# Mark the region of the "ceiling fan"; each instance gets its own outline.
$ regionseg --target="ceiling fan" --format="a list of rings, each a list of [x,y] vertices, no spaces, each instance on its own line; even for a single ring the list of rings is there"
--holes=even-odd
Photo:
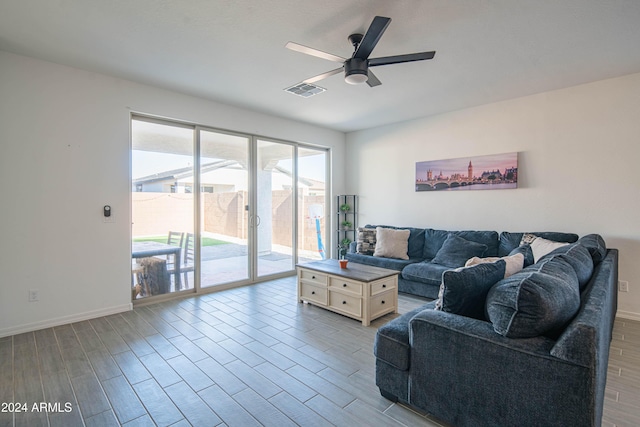
[[[369,67],[432,59],[435,55],[435,51],[408,54],[375,58],[368,59],[370,55],[391,21],[392,18],[376,16],[364,35],[360,34],[352,34],[347,38],[354,47],[354,52],[351,58],[345,58],[302,45],[292,42],[288,42],[285,47],[292,50],[343,64],[341,67],[307,79],[303,83],[314,83],[338,73],[344,71],[346,82],[350,84],[360,84],[365,82],[371,87],[377,86],[381,84],[380,80],[372,73]]]

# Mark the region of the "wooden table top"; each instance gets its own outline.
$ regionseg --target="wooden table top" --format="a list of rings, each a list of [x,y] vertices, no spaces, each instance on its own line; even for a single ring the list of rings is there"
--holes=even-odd
[[[391,276],[398,275],[400,271],[382,268],[353,262],[349,261],[347,268],[341,268],[337,259],[328,259],[326,260],[309,262],[309,263],[298,264],[297,267],[316,271],[334,275],[348,279],[352,279],[365,282],[369,282]]]

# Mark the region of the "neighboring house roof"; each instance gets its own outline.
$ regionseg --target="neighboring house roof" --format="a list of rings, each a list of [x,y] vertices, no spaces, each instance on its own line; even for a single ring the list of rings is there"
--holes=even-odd
[[[188,177],[193,176],[193,167],[189,166],[154,174],[139,178],[133,179],[132,182],[134,185],[139,184],[147,184],[162,181],[183,179]],[[224,160],[222,161],[214,162],[201,165],[201,173],[209,172],[214,170],[233,165],[239,163],[234,160]]]
[[[192,166],[175,169],[138,178],[132,180],[133,185],[142,184],[150,184],[156,182],[175,181],[193,176],[193,167]],[[202,174],[240,163],[234,160],[224,160],[201,165],[200,169]],[[299,177],[298,182],[308,187],[317,188],[324,188],[325,186],[324,182],[304,177]],[[273,169],[285,175],[290,177],[293,175],[291,171],[276,165]]]

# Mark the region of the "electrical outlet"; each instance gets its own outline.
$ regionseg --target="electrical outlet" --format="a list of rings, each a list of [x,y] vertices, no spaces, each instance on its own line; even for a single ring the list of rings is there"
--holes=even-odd
[[[618,282],[619,288],[619,292],[628,292],[629,290],[629,282],[627,281],[620,281]]]
[[[31,302],[35,302],[39,300],[38,291],[37,289],[30,289],[29,292],[28,297],[28,301]]]

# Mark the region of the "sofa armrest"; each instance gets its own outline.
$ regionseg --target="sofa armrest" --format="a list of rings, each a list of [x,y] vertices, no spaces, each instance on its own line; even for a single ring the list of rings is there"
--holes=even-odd
[[[503,347],[511,351],[516,351],[528,353],[538,356],[552,358],[550,351],[555,342],[547,337],[538,337],[522,339],[507,338],[496,333],[493,329],[491,323],[467,317],[436,310],[427,309],[414,316],[411,321],[412,326],[410,330],[410,345],[418,347],[423,343],[431,341],[428,334],[432,328],[439,328],[445,333],[459,334],[479,343],[484,342],[484,345],[492,344],[498,347]],[[418,321],[430,324],[428,325],[417,325]]]
[[[609,249],[603,261],[597,265],[590,281],[581,295],[581,307],[579,312],[559,337],[551,353],[555,357],[584,366],[593,367],[595,363],[599,363],[598,369],[606,370],[613,325],[617,309],[618,257],[618,249]]]

